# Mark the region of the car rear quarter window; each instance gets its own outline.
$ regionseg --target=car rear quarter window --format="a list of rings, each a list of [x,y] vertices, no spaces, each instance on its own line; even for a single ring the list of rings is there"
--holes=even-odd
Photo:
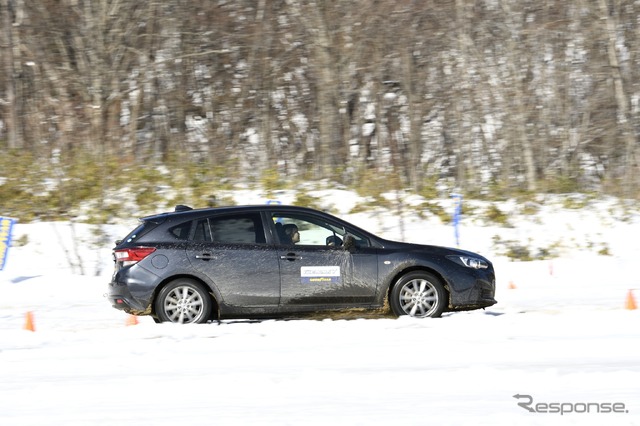
[[[189,238],[192,222],[193,221],[188,221],[175,226],[169,228],[169,234],[175,238],[182,240],[188,240]]]

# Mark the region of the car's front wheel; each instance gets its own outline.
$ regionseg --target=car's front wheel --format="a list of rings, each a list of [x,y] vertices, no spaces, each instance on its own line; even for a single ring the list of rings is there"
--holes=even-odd
[[[205,323],[209,318],[213,308],[213,304],[206,289],[199,283],[193,280],[185,278],[181,278],[173,281],[161,289],[155,301],[155,314],[160,322],[187,323]]]
[[[447,294],[440,279],[430,273],[418,271],[420,272],[412,272],[402,277],[393,287],[389,297],[390,306],[394,314],[398,316],[407,315],[415,317],[439,317],[442,313],[447,303]]]

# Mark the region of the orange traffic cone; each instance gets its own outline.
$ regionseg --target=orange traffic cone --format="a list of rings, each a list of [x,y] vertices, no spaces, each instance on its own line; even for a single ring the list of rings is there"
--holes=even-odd
[[[137,316],[133,315],[128,315],[126,321],[125,320],[125,325],[128,326],[137,325],[138,323],[138,321]]]
[[[508,287],[508,289],[515,289],[517,288],[513,282],[514,281],[510,281]]]
[[[24,329],[30,331],[35,332],[35,328],[34,319],[33,313],[30,311],[28,311],[25,316],[25,322]]]
[[[633,293],[634,292],[630,289],[627,294],[625,305],[625,308],[629,310],[633,310],[637,309],[637,307],[635,299]]]

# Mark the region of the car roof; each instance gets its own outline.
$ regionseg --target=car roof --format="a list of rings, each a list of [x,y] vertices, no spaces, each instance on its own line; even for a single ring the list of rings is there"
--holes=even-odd
[[[345,220],[328,213],[312,208],[292,205],[280,204],[261,204],[259,205],[246,205],[226,206],[202,208],[194,209],[188,206],[182,205],[176,206],[176,210],[148,216],[140,218],[141,221],[160,222],[169,219],[183,219],[188,220],[212,214],[223,213],[254,212],[260,212],[264,211],[269,212],[273,211],[286,212],[311,213],[323,217],[328,220],[347,225],[354,230],[375,240],[382,241],[380,237]]]
[[[328,214],[312,208],[291,205],[275,204],[263,204],[261,205],[245,205],[227,206],[200,208],[193,208],[183,205],[177,205],[174,211],[166,212],[142,217],[141,220],[151,220],[169,217],[181,216],[185,217],[198,216],[217,213],[229,213],[255,211],[268,211],[281,210],[290,211],[307,212],[324,215]]]

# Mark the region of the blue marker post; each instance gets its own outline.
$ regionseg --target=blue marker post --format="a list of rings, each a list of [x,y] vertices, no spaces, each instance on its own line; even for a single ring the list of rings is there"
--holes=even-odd
[[[457,248],[460,246],[459,235],[459,225],[461,216],[462,202],[463,198],[461,194],[454,193],[450,196],[455,199],[454,200],[453,224],[454,228],[454,234]]]
[[[269,205],[282,205],[282,202],[278,200],[267,200],[266,204]],[[283,222],[282,218],[278,218],[274,221],[277,223],[281,223]]]
[[[0,215],[0,271],[4,269],[9,249],[11,245],[12,237],[13,226],[16,220],[12,218],[2,217]]]

